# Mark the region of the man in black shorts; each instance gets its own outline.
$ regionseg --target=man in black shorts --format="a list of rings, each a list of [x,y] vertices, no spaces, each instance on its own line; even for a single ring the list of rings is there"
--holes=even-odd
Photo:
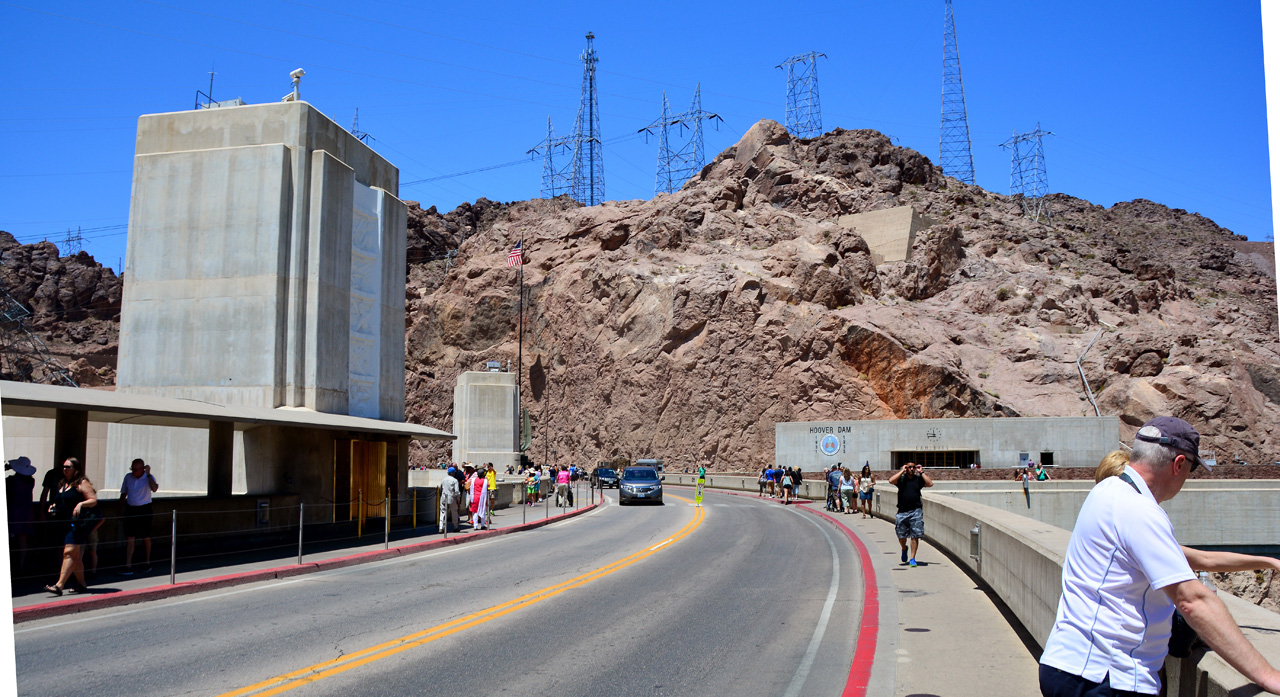
[[[130,473],[126,474],[121,489],[121,499],[126,503],[123,523],[126,539],[126,555],[124,575],[133,575],[132,566],[135,538],[142,538],[145,554],[144,572],[150,571],[151,547],[152,494],[158,489],[158,483],[151,474],[151,468],[140,458],[132,460]]]
[[[923,536],[924,526],[921,495],[922,489],[933,485],[931,478],[923,472],[923,466],[908,462],[900,471],[896,472],[889,478],[889,483],[898,487],[897,510],[895,529],[901,546],[902,563],[908,563],[912,567],[917,567],[916,556],[919,539]],[[910,539],[910,554],[908,555],[907,539]]]

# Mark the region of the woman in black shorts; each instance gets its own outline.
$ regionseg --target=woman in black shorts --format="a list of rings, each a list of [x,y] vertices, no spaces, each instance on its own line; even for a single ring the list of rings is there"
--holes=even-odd
[[[90,534],[100,521],[96,510],[97,498],[95,489],[90,481],[84,476],[82,466],[77,458],[69,458],[62,465],[63,480],[53,495],[49,513],[57,520],[66,525],[61,571],[57,583],[45,586],[45,590],[60,596],[74,575],[75,580],[74,591],[81,591],[85,589],[84,571],[81,547],[88,542]]]

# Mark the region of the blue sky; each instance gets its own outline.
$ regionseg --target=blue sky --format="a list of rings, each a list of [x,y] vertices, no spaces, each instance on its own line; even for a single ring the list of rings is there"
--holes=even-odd
[[[939,0],[791,4],[778,2],[624,4],[339,2],[328,0],[44,2],[0,0],[0,43],[5,46],[0,111],[8,138],[0,154],[0,226],[24,242],[65,239],[67,229],[81,227],[86,250],[117,270],[124,255],[136,118],[141,114],[189,109],[215,70],[214,98],[241,97],[252,103],[275,101],[290,90],[288,71],[304,67],[303,98],[345,126],[358,107],[361,127],[408,182],[516,161],[544,137],[548,115],[562,134],[571,131],[578,103],[585,32],[596,34],[603,137],[605,174],[608,199],[649,198],[654,190],[656,141],[630,136],[659,116],[662,91],[682,111],[700,81],[705,109],[721,114],[725,123],[706,132],[707,158],[735,142],[757,119],[784,117],[785,77],[775,66],[790,55],[819,50],[823,128],[874,128],[937,161],[940,106],[943,3]],[[1055,134],[1045,140],[1049,188],[1105,205],[1140,197],[1203,214],[1253,240],[1272,239],[1260,7],[1256,3],[1120,2],[1041,3],[958,0],[954,3],[978,184],[1007,194],[1010,155],[997,144],[1038,124]],[[401,188],[400,197],[447,210],[478,197],[507,201],[539,196],[540,163],[528,162]]]

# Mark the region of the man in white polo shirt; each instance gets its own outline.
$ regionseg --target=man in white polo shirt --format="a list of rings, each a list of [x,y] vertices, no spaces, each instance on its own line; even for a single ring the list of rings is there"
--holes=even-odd
[[[1175,606],[1208,645],[1237,670],[1269,692],[1280,694],[1280,676],[1242,634],[1220,599],[1198,581],[1174,535],[1169,517],[1157,504],[1175,497],[1193,470],[1204,463],[1198,456],[1199,434],[1183,420],[1171,417],[1156,417],[1138,430],[1129,464],[1122,475],[1105,479],[1094,487],[1083,504],[1069,542],[1063,568],[1063,589],[1055,622],[1040,661],[1040,684],[1043,697],[1096,697],[1160,693],[1158,671],[1166,658]]]

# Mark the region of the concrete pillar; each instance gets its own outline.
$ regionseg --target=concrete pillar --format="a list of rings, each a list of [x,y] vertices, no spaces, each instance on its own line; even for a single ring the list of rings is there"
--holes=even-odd
[[[208,428],[208,458],[207,495],[211,497],[218,496],[230,496],[232,491],[234,438],[234,422],[210,421]]]
[[[54,452],[54,467],[58,466],[68,458],[75,457],[79,459],[83,468],[85,462],[87,447],[87,435],[88,411],[57,409],[55,417]]]

